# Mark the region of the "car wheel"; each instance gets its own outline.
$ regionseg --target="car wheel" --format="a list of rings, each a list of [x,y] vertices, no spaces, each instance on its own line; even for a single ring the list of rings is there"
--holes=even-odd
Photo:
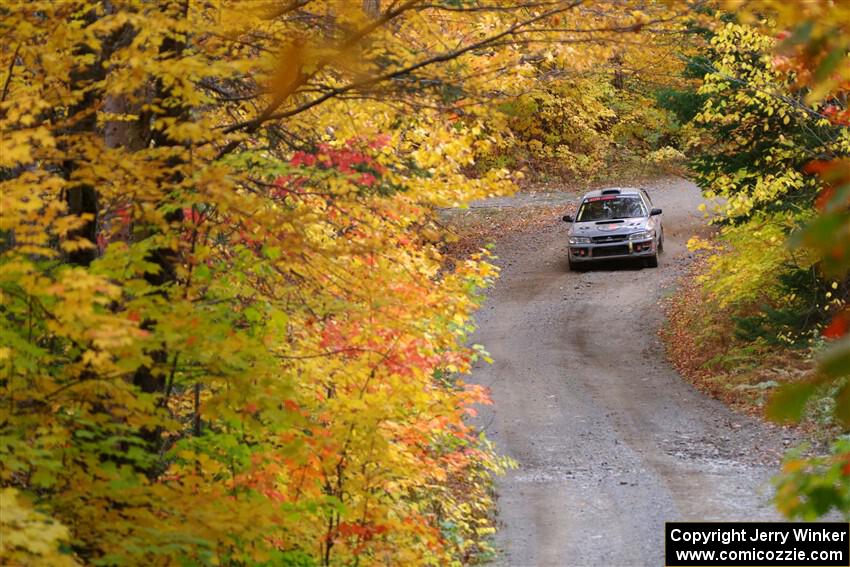
[[[650,257],[645,260],[645,265],[650,268],[654,268],[658,267],[658,258],[657,254]]]
[[[575,272],[584,272],[587,268],[580,263],[575,263],[568,259],[568,266],[570,271]]]
[[[658,245],[658,252],[663,252],[664,250],[664,234],[662,230],[659,240]]]

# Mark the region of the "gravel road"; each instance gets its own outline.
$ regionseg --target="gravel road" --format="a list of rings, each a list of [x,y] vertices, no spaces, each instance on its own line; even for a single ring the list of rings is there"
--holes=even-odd
[[[659,304],[689,260],[684,242],[702,226],[699,191],[693,184],[679,179],[663,179],[649,186],[655,205],[664,208],[665,251],[658,269],[608,265],[586,273],[569,273],[566,263],[566,225],[555,219],[541,230],[508,236],[496,245],[503,274],[478,316],[479,330],[472,339],[484,345],[496,361],[490,365],[482,363],[473,371],[472,381],[490,387],[495,406],[483,408],[477,421],[501,450],[521,464],[499,482],[499,564],[515,566],[607,565],[663,565],[663,523],[668,520],[779,520],[768,501],[771,475],[776,472],[780,453],[791,440],[786,432],[735,413],[691,387],[666,363],[657,332],[664,320]],[[521,214],[525,203],[533,207],[541,198],[520,196],[491,204],[516,210]],[[574,201],[574,194],[547,194],[545,204]]]

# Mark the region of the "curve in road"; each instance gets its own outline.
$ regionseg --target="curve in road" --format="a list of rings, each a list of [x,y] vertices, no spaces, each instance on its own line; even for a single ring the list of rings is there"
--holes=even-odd
[[[483,408],[478,421],[500,449],[521,464],[498,483],[500,564],[518,566],[607,565],[663,565],[663,525],[665,521],[778,519],[769,503],[769,482],[784,444],[783,431],[735,413],[691,387],[666,363],[657,332],[664,319],[659,304],[689,260],[684,242],[702,226],[699,191],[692,183],[676,179],[661,180],[650,189],[655,205],[664,208],[665,250],[658,270],[608,265],[586,273],[569,273],[566,264],[566,224],[554,222],[541,231],[509,236],[496,245],[503,274],[480,312],[474,342],[483,344],[496,362],[477,366],[471,380],[489,387],[495,406]]]

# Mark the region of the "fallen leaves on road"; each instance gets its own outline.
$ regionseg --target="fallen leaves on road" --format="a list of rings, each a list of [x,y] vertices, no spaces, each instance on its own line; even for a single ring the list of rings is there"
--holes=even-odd
[[[676,292],[665,299],[663,307],[669,322],[660,332],[669,361],[682,376],[703,392],[719,400],[740,412],[763,418],[766,404],[771,394],[783,383],[799,381],[811,375],[815,364],[808,350],[785,349],[763,346],[742,345],[734,338],[734,323],[728,314],[706,299],[704,290],[696,277],[707,272],[707,254],[701,252],[679,280]],[[815,410],[801,425],[802,430],[817,437],[821,436],[825,428],[823,423],[819,423]]]

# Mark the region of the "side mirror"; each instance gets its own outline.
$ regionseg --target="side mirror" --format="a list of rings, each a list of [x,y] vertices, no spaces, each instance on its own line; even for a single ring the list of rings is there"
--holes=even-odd
[[[662,209],[658,208],[653,208],[651,211],[650,216],[654,216],[662,214]]]
[[[565,222],[573,222],[573,217],[570,215],[564,215],[561,219]]]

